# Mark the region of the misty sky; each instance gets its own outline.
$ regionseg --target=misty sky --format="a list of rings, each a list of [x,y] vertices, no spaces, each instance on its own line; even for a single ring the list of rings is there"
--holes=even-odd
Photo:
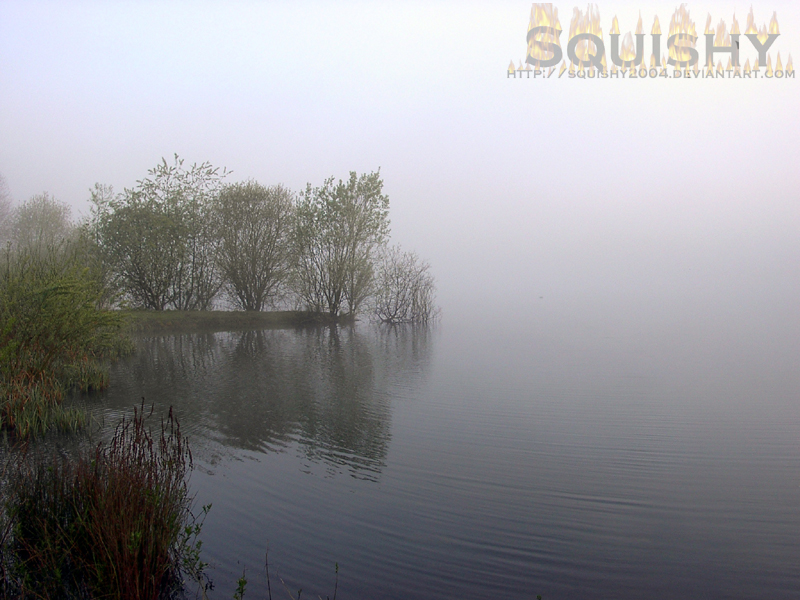
[[[177,153],[189,163],[206,161],[233,170],[231,180],[253,178],[264,184],[283,183],[296,191],[330,177],[380,169],[391,201],[393,240],[429,259],[439,282],[441,302],[451,315],[463,310],[529,311],[540,298],[631,307],[641,299],[697,297],[706,311],[724,295],[748,298],[738,311],[795,307],[800,300],[799,80],[583,81],[506,79],[508,62],[523,59],[531,2],[357,2],[22,2],[0,1],[0,169],[16,202],[46,190],[85,215],[89,188],[96,182],[129,188],[163,157]],[[800,6],[786,0],[753,4],[757,25],[765,25],[776,10],[782,34],[774,50],[800,60]],[[605,35],[616,13],[623,33],[634,29],[640,8],[647,34],[657,14],[665,30],[677,3],[616,3],[598,4]],[[711,1],[687,5],[701,34],[710,11],[714,24],[735,14],[742,28],[751,4]],[[575,3],[556,3],[563,28],[568,30]]]

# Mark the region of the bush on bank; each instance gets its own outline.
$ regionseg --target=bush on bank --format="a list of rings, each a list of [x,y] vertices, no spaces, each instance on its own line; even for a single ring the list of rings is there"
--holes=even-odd
[[[125,344],[121,336],[121,316],[98,308],[102,292],[87,263],[80,243],[64,241],[42,247],[7,248],[0,253],[0,428],[24,437],[55,427],[73,429],[81,425],[84,418],[77,410],[63,408],[61,404],[66,393],[73,389],[89,391],[107,386],[107,376],[103,366],[104,360],[123,351]]]

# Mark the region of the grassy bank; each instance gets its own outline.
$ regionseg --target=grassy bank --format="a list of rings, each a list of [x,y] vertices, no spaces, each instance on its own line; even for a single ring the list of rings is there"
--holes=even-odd
[[[282,329],[316,325],[352,322],[352,318],[346,317],[334,318],[327,314],[304,311],[161,311],[126,310],[117,312],[127,321],[127,330],[132,334],[148,334],[202,331],[206,332],[221,331],[237,331],[257,329]]]

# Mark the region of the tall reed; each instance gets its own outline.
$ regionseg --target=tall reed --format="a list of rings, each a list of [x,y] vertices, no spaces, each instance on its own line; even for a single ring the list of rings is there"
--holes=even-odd
[[[182,588],[184,576],[196,582],[201,579],[204,566],[199,557],[201,520],[196,520],[191,511],[193,499],[188,492],[186,476],[192,465],[191,451],[171,410],[155,436],[147,426],[143,404],[130,419],[122,420],[110,441],[71,457],[63,455],[46,459],[42,454],[29,453],[18,461],[10,477],[5,506],[10,525],[2,556],[3,591],[7,597],[38,598],[104,598],[124,600],[153,600],[170,597]]]

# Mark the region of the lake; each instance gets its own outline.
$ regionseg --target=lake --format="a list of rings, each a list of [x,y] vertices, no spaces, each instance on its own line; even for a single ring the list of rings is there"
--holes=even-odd
[[[332,596],[338,563],[338,598],[581,598],[800,598],[800,376],[795,368],[799,349],[797,327],[765,310],[742,319],[710,311],[700,317],[683,312],[660,319],[654,309],[610,312],[557,308],[542,297],[517,321],[506,316],[460,319],[447,315],[432,328],[388,328],[364,322],[345,327],[170,335],[138,338],[136,354],[112,366],[110,389],[87,402],[110,423],[143,398],[162,412],[172,404],[190,440],[196,466],[190,482],[198,505],[213,504],[202,531],[204,557],[215,585],[210,598],[230,598],[244,569],[248,581],[246,598],[266,598],[264,555],[268,547],[271,583],[275,598],[302,588],[302,597]]]

